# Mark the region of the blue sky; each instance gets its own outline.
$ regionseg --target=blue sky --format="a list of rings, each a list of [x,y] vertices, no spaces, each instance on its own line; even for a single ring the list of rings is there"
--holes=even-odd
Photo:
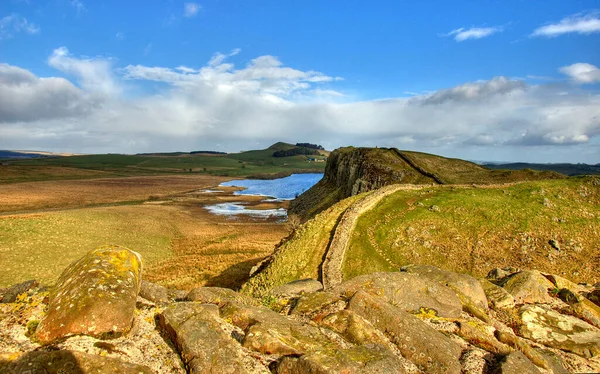
[[[600,162],[600,4],[596,1],[376,1],[167,1],[3,0],[0,9],[0,148],[84,152],[135,152],[210,149],[232,151],[263,147],[277,140],[318,142],[329,148],[347,145],[393,146],[476,160]]]

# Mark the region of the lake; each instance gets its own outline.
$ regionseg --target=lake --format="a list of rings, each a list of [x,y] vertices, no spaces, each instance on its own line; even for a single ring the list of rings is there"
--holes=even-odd
[[[253,179],[237,180],[222,183],[219,187],[241,187],[245,189],[234,192],[234,195],[256,195],[265,197],[264,202],[272,201],[291,200],[310,188],[322,178],[323,174],[319,173],[311,173],[309,174],[293,174],[288,177],[270,180],[257,180]],[[279,217],[285,220],[287,216],[287,210],[283,208],[271,209],[253,209],[243,202],[230,202],[206,206],[204,207],[214,214],[233,217],[240,215],[245,215],[260,218]],[[207,190],[203,193],[210,193],[219,192],[218,190]]]
[[[323,177],[323,173],[311,173],[307,174],[293,174],[288,177],[270,180],[258,180],[254,179],[236,180],[222,183],[220,186],[233,186],[246,188],[244,190],[235,192],[234,194],[241,195],[259,195],[271,197],[282,200],[289,200],[293,199],[307,190],[315,184]]]

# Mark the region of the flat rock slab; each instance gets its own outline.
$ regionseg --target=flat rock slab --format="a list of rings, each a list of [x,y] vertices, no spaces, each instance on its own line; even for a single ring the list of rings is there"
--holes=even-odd
[[[416,312],[423,308],[435,310],[440,317],[458,318],[462,310],[462,305],[456,292],[436,281],[424,279],[417,275],[404,272],[383,272],[360,276],[344,282],[330,291],[350,299],[357,291],[362,290],[372,295],[377,296],[406,312]]]
[[[552,303],[552,298],[547,291],[555,286],[538,271],[531,271],[522,271],[511,276],[503,282],[502,287],[510,293],[514,298],[517,304]]]
[[[186,298],[187,301],[194,301],[202,303],[213,304],[217,305],[220,307],[230,302],[238,303],[246,305],[257,305],[259,304],[257,300],[229,289],[216,287],[201,287],[191,290],[188,294]]]
[[[128,363],[118,359],[88,354],[75,351],[60,350],[47,352],[41,351],[35,351],[24,354],[13,360],[9,361],[3,361],[0,357],[0,372],[4,374],[36,374],[40,373],[49,374],[100,374],[109,373],[132,374],[153,374],[152,370],[145,366]]]
[[[140,288],[142,264],[140,255],[124,247],[107,246],[91,251],[82,258],[67,267],[58,280],[55,291],[51,294],[47,313],[38,326],[36,335],[41,344],[45,344],[68,336],[83,334],[98,337],[107,337],[114,336],[127,332],[131,328],[138,293]]]
[[[39,285],[37,281],[33,280],[31,280],[18,284],[12,286],[7,289],[0,291],[0,303],[11,303],[15,302],[18,296],[23,293],[27,292],[31,289]]]
[[[511,353],[506,356],[500,361],[498,366],[494,372],[496,374],[506,374],[523,373],[532,374],[541,373],[539,369],[522,353],[517,351]]]
[[[191,373],[247,373],[258,372],[250,367],[254,365],[244,365],[244,361],[253,360],[245,356],[240,345],[220,327],[218,306],[214,305],[189,302],[171,304],[159,317],[161,326],[168,334],[176,346],[183,360]],[[256,362],[256,367],[261,366]]]
[[[358,291],[352,298],[349,305],[349,309],[370,322],[387,336],[398,348],[403,356],[415,364],[422,370],[428,373],[461,373],[461,366],[459,360],[462,351],[460,347],[443,334],[437,331],[414,316],[401,310],[387,303],[380,298],[375,297],[364,291]]]
[[[466,274],[462,274],[448,271],[429,265],[411,265],[402,267],[401,271],[418,275],[423,278],[439,282],[447,286],[461,294],[471,302],[475,306],[484,310],[488,310],[488,300],[480,282],[475,278]]]
[[[571,352],[587,358],[593,357],[600,354],[600,330],[589,324],[575,317],[561,314],[555,311],[536,306],[525,305],[520,310],[521,319],[523,323],[520,328],[520,332],[523,337],[530,339],[547,346],[560,349]]]
[[[282,285],[273,288],[269,293],[275,296],[292,296],[301,295],[307,293],[315,292],[323,290],[323,284],[317,280],[313,279],[301,279]]]

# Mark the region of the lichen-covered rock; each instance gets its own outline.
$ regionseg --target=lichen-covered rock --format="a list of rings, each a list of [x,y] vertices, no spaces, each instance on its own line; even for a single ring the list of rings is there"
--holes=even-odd
[[[563,315],[555,311],[543,308],[539,306],[526,305],[520,309],[520,313],[523,324],[520,327],[520,332],[522,336],[548,346],[575,353],[584,357],[593,357],[600,354],[600,330],[591,325],[572,316]]]
[[[520,272],[513,275],[508,278],[503,282],[502,287],[510,293],[514,297],[517,304],[549,303],[552,301],[552,297],[548,294],[548,290],[554,288],[554,285],[543,276],[539,271],[530,270]]]
[[[157,304],[165,304],[169,303],[169,297],[168,290],[164,287],[160,285],[142,280],[139,295],[144,298]]]
[[[459,329],[457,334],[470,343],[489,352],[502,355],[506,355],[513,351],[509,346],[498,341],[494,336],[494,329],[491,327],[476,321],[461,321],[458,323]]]
[[[202,303],[215,304],[220,307],[230,302],[238,303],[248,305],[259,305],[259,302],[255,299],[227,288],[211,287],[202,287],[194,289],[189,292],[186,298],[187,301],[194,301]]]
[[[177,347],[183,360],[191,373],[251,373],[262,367],[258,362],[253,362],[252,358],[245,356],[240,345],[220,328],[218,307],[214,305],[189,302],[171,304],[159,317],[162,328],[166,331]],[[262,372],[269,372],[265,368]]]
[[[522,353],[517,351],[518,352],[513,352],[504,357],[499,363],[498,368],[493,372],[496,374],[503,374],[524,373],[530,374],[541,373],[537,367]]]
[[[513,296],[507,291],[503,288],[496,285],[492,283],[486,279],[480,279],[480,282],[487,298],[494,308],[498,308],[502,309],[507,308],[511,308],[515,306],[515,300]]]
[[[378,344],[382,346],[386,344],[386,340],[381,332],[374,327],[371,323],[350,310],[343,310],[336,313],[333,313],[324,318],[319,324],[336,332],[341,335],[349,341],[355,344]]]
[[[595,304],[584,297],[574,293],[567,288],[563,288],[563,289],[559,291],[558,295],[562,300],[570,305],[577,316],[595,326],[600,328],[600,307]]]
[[[38,326],[36,334],[38,340],[44,344],[72,335],[84,334],[98,337],[119,335],[128,331],[131,327],[138,293],[140,288],[142,264],[140,255],[126,248],[117,246],[106,246],[91,251],[82,258],[67,267],[58,280],[55,291],[51,294],[47,314]]]
[[[111,373],[134,374],[150,374],[154,373],[148,367],[125,362],[118,359],[93,355],[75,351],[61,350],[48,352],[42,351],[34,351],[16,357],[12,360],[3,361],[0,357],[0,372],[4,374],[35,374],[39,373],[52,374],[92,374]]]
[[[558,355],[551,351],[547,349],[540,348],[536,348],[535,351],[540,354],[541,357],[545,360],[550,371],[554,374],[569,374],[569,371],[565,369],[562,359]]]
[[[449,287],[466,298],[474,305],[484,310],[488,310],[488,301],[486,295],[482,286],[478,280],[466,274],[462,274],[448,271],[429,265],[410,265],[402,267],[402,271],[418,275],[422,278],[424,278],[439,282]]]
[[[556,289],[561,289],[565,288],[577,294],[585,292],[589,290],[585,287],[560,276],[552,274],[545,274],[545,277],[553,284]]]
[[[301,279],[282,285],[273,288],[269,293],[275,296],[292,296],[315,292],[323,290],[323,284],[317,280],[313,279]]]
[[[404,272],[388,272],[386,273],[375,273],[356,277],[337,286],[331,291],[349,299],[359,290],[363,290],[370,294],[377,296],[406,312],[416,312],[423,308],[435,310],[440,317],[458,318],[462,310],[462,305],[455,291],[435,281],[424,279],[417,275]]]
[[[340,296],[326,291],[321,292],[315,292],[306,294],[300,297],[292,309],[290,314],[295,315],[311,315],[316,314],[320,311],[333,304],[341,301]]]
[[[362,372],[366,367],[385,366],[381,361],[389,362],[390,358],[380,347],[376,346],[369,347],[361,345],[340,344],[341,337],[334,338],[327,334],[317,327],[283,316],[267,308],[250,306],[231,303],[222,307],[220,311],[221,317],[227,320],[244,331],[242,347],[264,354],[279,356],[293,356],[303,358],[299,363],[295,361],[281,367],[278,372],[295,372],[286,370],[296,370],[302,372],[308,368],[314,368],[308,373],[328,373],[327,368],[336,368],[337,372],[345,373]]]
[[[2,290],[0,293],[0,303],[10,303],[14,302],[17,298],[17,296],[23,293],[27,292],[31,289],[39,285],[36,280],[31,280],[18,284],[12,286],[7,289]]]
[[[447,337],[426,324],[414,316],[385,302],[382,298],[375,297],[364,291],[358,291],[352,298],[349,305],[349,309],[367,320],[386,335],[398,348],[404,357],[408,359],[427,373],[461,373],[461,366],[459,360],[462,349]]]

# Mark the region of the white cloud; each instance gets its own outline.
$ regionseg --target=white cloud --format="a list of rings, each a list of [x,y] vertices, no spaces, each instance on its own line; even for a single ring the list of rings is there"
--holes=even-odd
[[[146,56],[151,53],[152,47],[152,43],[148,43],[144,48],[143,53],[144,56]]]
[[[122,32],[117,32],[115,35],[116,39],[119,40],[119,41],[124,39],[125,38],[125,34]]]
[[[191,18],[191,17],[195,17],[201,8],[200,4],[189,2],[188,2],[184,4],[184,17]]]
[[[563,19],[558,23],[550,24],[537,28],[530,36],[537,36],[554,37],[565,34],[571,33],[588,34],[600,32],[600,13],[597,11],[585,14],[578,14],[567,17]]]
[[[108,96],[112,96],[119,95],[121,91],[113,76],[111,60],[100,57],[94,58],[79,58],[71,56],[66,47],[61,47],[54,50],[48,60],[49,65],[68,74],[75,76],[83,89],[91,93]]]
[[[40,33],[40,28],[36,25],[29,22],[26,18],[21,16],[17,14],[11,14],[0,19],[0,40],[12,38],[14,34],[22,32],[30,35]]]
[[[86,9],[82,1],[78,0],[71,0],[70,3],[76,10],[78,14]]]
[[[600,95],[580,88],[573,90],[567,85],[535,85],[504,77],[465,83],[428,94],[371,101],[353,101],[350,97],[337,95],[335,78],[316,71],[293,69],[274,56],[260,56],[237,68],[225,58],[217,64],[207,63],[199,68],[182,66],[174,68],[156,66],[130,65],[115,72],[110,60],[102,58],[78,58],[59,48],[50,57],[50,64],[76,78],[81,89],[61,78],[40,78],[21,68],[5,65],[0,76],[0,94],[12,100],[0,103],[0,148],[36,148],[85,152],[130,152],[211,149],[222,143],[220,150],[232,151],[265,147],[277,141],[315,141],[331,149],[343,145],[397,146],[446,155],[473,159],[600,162]],[[133,87],[137,95],[100,95],[102,76],[112,84],[117,92]],[[139,95],[147,80],[163,83],[153,86],[154,91]]]
[[[456,29],[442,36],[454,36],[454,39],[458,42],[460,42],[471,39],[479,39],[484,38],[490,36],[495,33],[502,32],[504,28],[500,27],[486,27],[480,28],[475,27],[467,29],[463,28]]]
[[[571,65],[560,68],[559,71],[564,74],[568,76],[577,83],[583,84],[596,83],[600,82],[600,69],[592,64],[584,63],[576,63]]]

